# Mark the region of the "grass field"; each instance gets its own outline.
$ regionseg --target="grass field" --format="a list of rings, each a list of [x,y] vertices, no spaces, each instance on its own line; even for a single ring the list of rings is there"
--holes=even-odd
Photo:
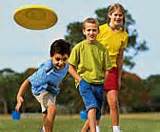
[[[160,132],[160,113],[144,113],[139,114],[125,114],[120,116],[120,122],[122,130],[122,132]],[[39,114],[22,114],[21,116],[21,120],[18,121],[12,120],[10,115],[0,115],[0,132],[39,132],[39,129],[41,125],[41,115]],[[63,116],[57,115],[55,122],[54,131],[55,132],[80,132],[80,130],[84,122],[80,120],[78,115],[70,116]],[[108,115],[104,116],[103,115],[102,120],[100,125],[101,131],[102,132],[112,132],[110,120]]]

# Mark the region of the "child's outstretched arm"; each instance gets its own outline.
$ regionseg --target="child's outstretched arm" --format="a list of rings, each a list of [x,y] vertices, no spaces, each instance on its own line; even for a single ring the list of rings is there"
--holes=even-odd
[[[81,78],[78,74],[76,70],[75,66],[74,66],[70,64],[69,65],[69,72],[79,83],[81,79]]]
[[[19,111],[22,105],[22,104],[24,101],[23,97],[25,93],[29,86],[30,82],[27,80],[25,80],[21,85],[17,95],[17,103],[15,108],[17,112],[18,111]]]

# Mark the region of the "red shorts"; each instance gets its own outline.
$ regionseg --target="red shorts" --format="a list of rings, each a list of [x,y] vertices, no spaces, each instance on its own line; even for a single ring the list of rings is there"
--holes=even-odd
[[[113,67],[113,68],[109,70],[107,78],[105,82],[104,83],[104,89],[106,92],[110,90],[118,90],[118,69],[115,67]]]

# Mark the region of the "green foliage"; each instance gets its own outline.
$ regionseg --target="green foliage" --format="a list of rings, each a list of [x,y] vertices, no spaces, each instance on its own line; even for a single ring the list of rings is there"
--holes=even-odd
[[[84,35],[82,33],[82,23],[80,22],[74,22],[76,23],[71,23],[67,26],[67,30],[68,34],[71,34],[69,36],[65,36],[65,39],[73,45],[78,42],[84,39]]]
[[[100,25],[105,24],[107,19],[108,18],[106,13],[108,12],[108,8],[103,8],[101,9],[97,9],[95,12],[95,13],[97,17],[97,19]]]
[[[16,92],[19,86],[20,82],[19,79],[20,81],[19,77],[20,79],[20,74],[17,74],[13,72],[11,73],[6,73],[6,70],[1,74],[0,79],[0,99],[6,101],[7,105],[7,112],[12,112],[10,111],[14,109],[14,108],[16,96]],[[4,73],[5,71],[5,75]]]
[[[160,98],[160,75],[152,75],[149,77],[145,80],[144,79],[144,83],[147,87],[150,92],[150,95],[155,98]]]
[[[160,75],[151,75],[151,76],[144,80],[144,84],[146,88],[147,87],[149,95],[150,95],[150,105],[151,111],[159,111],[160,109]]]
[[[137,75],[126,72],[124,72],[122,78],[122,86],[120,92],[120,100],[121,110],[124,112],[134,112],[139,111],[143,112],[149,110],[149,106],[150,98],[147,88],[146,89],[144,83],[143,85],[143,80],[137,76]]]
[[[16,101],[16,96],[20,86],[25,79],[30,75],[28,74],[30,74],[34,73],[29,71],[31,70],[27,70],[26,72],[19,74],[21,73],[17,73],[10,69],[3,69],[5,70],[1,70],[0,75],[0,98],[1,102],[0,103],[7,104],[6,108],[2,108],[6,106],[0,105],[0,109],[6,109],[6,111],[10,113],[15,109]],[[25,95],[25,100],[24,104],[22,108],[22,111],[26,111],[30,112],[33,111],[37,111],[36,104],[34,99],[31,93],[31,92],[30,88]],[[36,108],[35,109],[35,110],[32,109]],[[1,112],[3,112],[2,110]],[[40,110],[40,107],[39,108]]]

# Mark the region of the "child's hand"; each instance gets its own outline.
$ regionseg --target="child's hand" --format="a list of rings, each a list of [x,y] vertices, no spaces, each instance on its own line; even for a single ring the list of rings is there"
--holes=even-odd
[[[17,103],[15,108],[18,113],[20,109],[22,105],[22,104],[24,101],[24,100],[22,96],[18,96],[20,97],[17,97]]]

